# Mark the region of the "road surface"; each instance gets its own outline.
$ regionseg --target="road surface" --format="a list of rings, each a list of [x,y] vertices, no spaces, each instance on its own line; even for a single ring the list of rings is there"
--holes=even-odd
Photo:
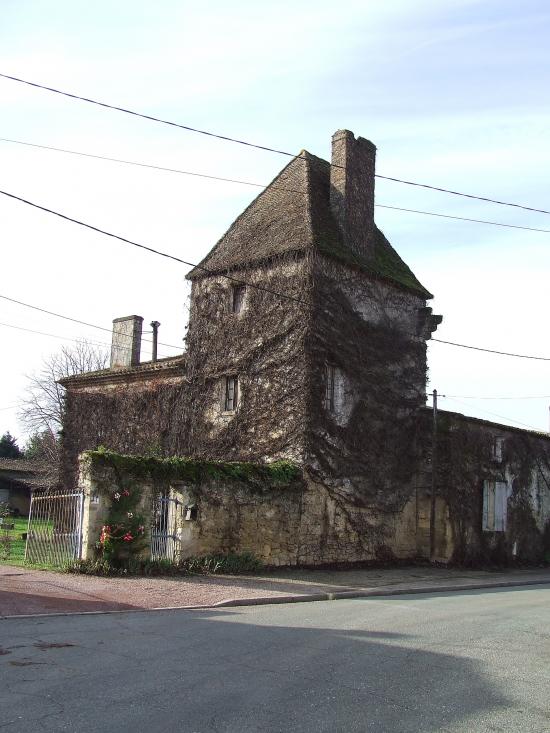
[[[143,612],[117,614],[0,620],[0,731],[23,733],[41,731],[114,731],[207,733],[292,732],[368,733],[517,731],[533,733],[550,731],[550,587],[520,588],[212,610]]]

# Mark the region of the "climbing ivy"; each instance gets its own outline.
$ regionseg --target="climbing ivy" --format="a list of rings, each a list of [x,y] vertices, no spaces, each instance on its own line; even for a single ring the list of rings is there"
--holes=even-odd
[[[138,478],[149,478],[156,482],[162,482],[178,480],[193,484],[199,484],[205,480],[231,480],[244,482],[256,486],[268,484],[286,485],[299,478],[301,474],[300,468],[289,461],[279,461],[267,464],[256,464],[245,462],[226,462],[178,457],[159,458],[151,456],[122,455],[100,446],[97,450],[85,452],[96,464],[113,468],[119,475],[123,473]]]

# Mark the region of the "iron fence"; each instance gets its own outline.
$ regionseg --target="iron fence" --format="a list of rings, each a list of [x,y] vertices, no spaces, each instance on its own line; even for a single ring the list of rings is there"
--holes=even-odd
[[[49,491],[42,493],[35,492],[31,498],[25,554],[25,560],[30,562],[60,566],[71,560],[80,558],[82,547],[82,526],[83,492],[76,492]]]

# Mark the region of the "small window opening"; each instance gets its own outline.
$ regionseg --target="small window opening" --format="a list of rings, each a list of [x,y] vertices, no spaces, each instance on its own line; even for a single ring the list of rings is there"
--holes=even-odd
[[[335,412],[335,367],[331,365],[327,365],[326,368],[325,395],[325,408],[330,412]]]
[[[492,457],[496,462],[501,463],[503,458],[503,450],[504,438],[500,437],[494,439],[492,447]]]
[[[238,399],[238,393],[239,385],[237,376],[229,376],[225,378],[224,405],[224,411],[229,412],[235,411],[237,409]]]
[[[231,313],[239,313],[243,310],[244,306],[245,295],[246,289],[244,285],[236,285],[232,287],[231,294]]]

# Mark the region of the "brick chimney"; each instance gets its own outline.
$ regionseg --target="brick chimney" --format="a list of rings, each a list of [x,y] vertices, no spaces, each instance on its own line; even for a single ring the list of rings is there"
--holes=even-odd
[[[332,136],[332,164],[330,176],[330,206],[342,233],[346,245],[360,256],[370,259],[373,254],[372,249],[374,222],[375,159],[376,149],[373,143],[362,137],[355,138],[354,134],[347,130],[339,130]]]
[[[112,369],[122,368],[139,365],[140,361],[140,354],[143,317],[132,315],[127,317],[115,318],[113,322],[111,357],[110,365]]]

